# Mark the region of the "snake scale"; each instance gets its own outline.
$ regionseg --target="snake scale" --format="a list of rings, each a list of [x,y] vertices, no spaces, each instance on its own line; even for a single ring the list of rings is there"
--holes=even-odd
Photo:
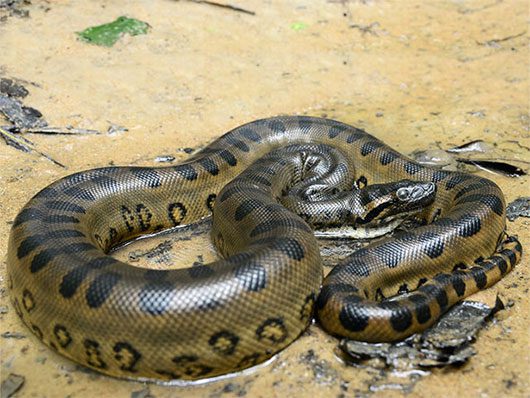
[[[224,374],[259,364],[292,342],[310,323],[313,313],[323,328],[334,335],[372,342],[398,340],[431,326],[442,313],[459,300],[500,280],[520,259],[522,250],[518,240],[505,234],[505,201],[499,186],[485,178],[423,166],[403,156],[364,131],[336,121],[294,115],[254,121],[228,132],[181,164],[160,168],[138,167],[108,167],[80,172],[63,178],[38,192],[14,219],[8,251],[8,280],[13,306],[24,323],[44,343],[61,354],[97,371],[116,377],[149,380],[198,379]],[[213,212],[212,238],[224,258],[214,263],[177,270],[152,270],[129,266],[108,255],[110,249],[137,236],[195,222]],[[309,225],[348,223],[378,229],[398,215],[412,210],[420,226],[373,241],[344,260],[322,281],[322,264],[316,239]],[[399,209],[399,202],[418,198],[418,205]],[[302,217],[283,207],[287,201]]]

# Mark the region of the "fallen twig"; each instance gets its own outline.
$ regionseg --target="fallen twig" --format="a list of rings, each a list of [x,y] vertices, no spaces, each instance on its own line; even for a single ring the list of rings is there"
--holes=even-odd
[[[369,33],[374,36],[378,36],[377,32],[374,31],[373,28],[378,27],[380,23],[376,22],[375,22],[368,25],[353,24],[348,27],[352,28],[357,29],[361,32],[363,36],[367,33]]]
[[[247,10],[240,7],[231,5],[229,4],[225,4],[207,0],[187,0],[194,3],[203,4],[205,4],[216,7],[223,8],[238,12],[244,13],[250,15],[256,15],[254,11]]]
[[[0,127],[0,136],[5,140],[6,144],[14,147],[17,149],[28,153],[35,152],[57,165],[63,168],[66,168],[66,166],[44,153],[35,148],[35,145],[30,141],[22,137],[17,136],[6,129]]]
[[[493,39],[483,42],[475,41],[478,45],[494,47],[498,47],[498,43],[499,43],[511,40],[522,36],[526,34],[527,32],[528,31],[524,31],[520,33],[519,34],[507,36],[499,39]]]
[[[97,130],[89,129],[76,128],[68,126],[64,128],[60,127],[48,127],[30,128],[22,130],[24,133],[41,134],[47,134],[52,135],[56,134],[61,135],[73,135],[96,134],[101,134],[101,132]]]

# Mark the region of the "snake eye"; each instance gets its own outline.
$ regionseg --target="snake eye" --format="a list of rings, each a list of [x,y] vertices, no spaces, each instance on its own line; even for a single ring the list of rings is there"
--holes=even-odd
[[[402,201],[405,201],[409,199],[409,189],[407,188],[399,188],[396,192],[397,198]]]

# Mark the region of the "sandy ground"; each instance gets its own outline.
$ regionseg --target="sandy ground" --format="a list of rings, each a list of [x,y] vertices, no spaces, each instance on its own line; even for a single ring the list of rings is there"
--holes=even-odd
[[[481,332],[474,346],[478,353],[462,367],[427,370],[403,374],[367,367],[349,367],[337,358],[337,341],[313,325],[304,336],[266,365],[249,373],[202,386],[170,387],[117,380],[91,373],[54,354],[25,329],[10,306],[5,287],[5,255],[10,224],[24,203],[39,190],[62,176],[84,169],[108,165],[157,165],[154,160],[159,155],[173,155],[177,161],[187,157],[182,148],[200,146],[241,123],[277,114],[305,114],[331,117],[366,129],[407,155],[415,149],[445,148],[480,138],[498,146],[500,156],[528,169],[529,154],[528,5],[526,1],[479,0],[463,1],[323,1],[242,1],[236,5],[254,11],[254,15],[187,1],[151,0],[109,2],[103,1],[57,0],[24,6],[30,18],[8,17],[0,21],[0,75],[23,80],[30,94],[23,102],[41,111],[50,125],[100,130],[103,134],[74,136],[26,134],[40,149],[68,167],[62,168],[39,156],[19,151],[0,142],[0,330],[2,382],[12,373],[26,377],[16,397],[234,397],[301,397],[407,396],[529,397],[529,339],[528,256],[507,276],[490,290],[512,305],[500,313]],[[138,18],[152,25],[148,35],[123,38],[111,49],[78,42],[75,33],[87,27],[111,21],[121,15]],[[528,196],[529,177],[516,179],[480,172],[501,185],[509,202],[521,196]],[[524,247],[529,247],[528,219],[520,218],[508,224],[511,233],[518,234]],[[128,131],[108,135],[111,124],[127,127]]]

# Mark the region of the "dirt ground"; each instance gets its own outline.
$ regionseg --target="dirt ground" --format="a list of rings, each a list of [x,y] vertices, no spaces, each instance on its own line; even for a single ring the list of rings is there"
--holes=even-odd
[[[490,290],[509,305],[488,322],[473,345],[477,354],[461,367],[399,370],[345,364],[337,354],[337,340],[327,335],[316,325],[269,363],[244,374],[206,384],[182,387],[157,385],[117,380],[88,371],[53,353],[22,326],[10,304],[5,285],[5,256],[10,226],[18,211],[37,191],[61,177],[80,170],[108,165],[162,165],[154,160],[159,156],[172,155],[177,163],[188,156],[184,148],[197,148],[232,128],[254,119],[281,114],[327,116],[365,129],[407,155],[418,149],[447,148],[481,138],[494,146],[496,157],[528,170],[530,145],[528,23],[529,8],[527,0],[420,1],[354,0],[237,1],[229,3],[253,11],[255,15],[202,2],[161,0],[115,1],[33,1],[14,12],[0,7],[0,77],[15,79],[30,91],[23,103],[39,110],[51,126],[98,130],[101,134],[60,135],[24,134],[40,150],[67,167],[61,167],[34,153],[24,153],[0,141],[0,304],[1,381],[14,374],[25,378],[15,397],[25,397],[289,397],[426,396],[437,397],[529,397],[529,340],[528,254],[514,270]],[[147,22],[151,27],[147,35],[122,37],[111,49],[80,42],[75,33],[94,25],[110,22],[123,14]],[[529,194],[529,177],[513,178],[480,171],[503,188],[508,202]],[[529,219],[520,217],[508,224],[509,232],[518,235],[525,249],[530,246]],[[0,125],[10,124],[0,118]]]

